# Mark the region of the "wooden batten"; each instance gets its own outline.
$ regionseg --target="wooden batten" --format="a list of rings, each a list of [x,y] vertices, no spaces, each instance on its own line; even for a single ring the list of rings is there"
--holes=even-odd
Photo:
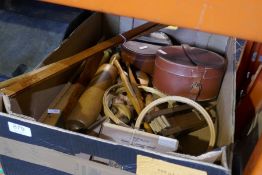
[[[157,26],[156,24],[152,23],[147,23],[134,29],[124,33],[121,35],[116,36],[110,39],[100,43],[77,54],[57,62],[43,67],[39,69],[33,71],[27,74],[28,75],[22,78],[17,82],[1,90],[1,92],[8,96],[13,96],[20,92],[25,90],[30,87],[40,82],[48,79],[58,74],[66,71],[72,67],[80,63],[84,60],[89,58],[92,56],[109,48],[111,48],[125,41],[125,39],[129,39],[134,37],[144,32],[153,27]]]

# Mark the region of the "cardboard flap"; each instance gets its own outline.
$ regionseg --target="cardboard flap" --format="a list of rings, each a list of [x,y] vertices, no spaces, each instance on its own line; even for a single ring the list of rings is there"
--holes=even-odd
[[[227,54],[227,68],[220,91],[217,102],[218,124],[217,145],[220,147],[225,145],[229,145],[234,142],[235,113],[235,109],[236,85],[235,86],[236,79],[236,75],[235,52],[235,44],[234,39],[231,39],[228,44]]]

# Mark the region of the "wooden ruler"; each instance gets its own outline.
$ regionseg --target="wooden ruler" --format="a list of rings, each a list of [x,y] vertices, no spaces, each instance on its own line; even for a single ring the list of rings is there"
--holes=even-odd
[[[30,87],[31,87],[40,82],[43,81],[47,80],[52,77],[67,70],[83,61],[84,60],[89,58],[94,55],[107,49],[115,46],[123,42],[127,39],[133,38],[134,37],[156,26],[155,30],[159,29],[159,25],[158,27],[157,24],[153,23],[147,23],[145,24],[140,26],[122,34],[100,43],[77,54],[64,59],[52,64],[45,66],[41,68],[28,73],[18,81],[15,83],[3,89],[1,89],[1,92],[9,96],[13,96],[18,93],[25,90]]]

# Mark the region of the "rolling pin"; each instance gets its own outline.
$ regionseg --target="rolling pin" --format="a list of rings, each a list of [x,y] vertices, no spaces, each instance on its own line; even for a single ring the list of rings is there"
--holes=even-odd
[[[96,121],[102,108],[102,100],[104,93],[106,89],[113,85],[116,78],[118,74],[117,75],[117,70],[114,65],[110,64],[102,64],[98,69],[90,83],[88,87],[79,99],[78,102],[75,107],[66,120],[65,124],[67,129],[74,131],[79,131],[87,129],[88,127]]]

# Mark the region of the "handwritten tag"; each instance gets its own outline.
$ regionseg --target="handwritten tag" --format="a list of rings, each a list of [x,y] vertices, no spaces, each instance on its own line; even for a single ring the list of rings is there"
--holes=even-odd
[[[138,155],[137,158],[137,169],[136,174],[139,175],[207,175],[207,172],[179,165],[170,163],[160,160],[155,159],[148,157],[140,155]]]
[[[14,133],[20,134],[25,136],[32,137],[31,129],[28,127],[17,124],[10,122],[8,122],[9,131],[13,132]]]
[[[148,48],[148,46],[143,46],[139,47],[140,51],[141,50]]]
[[[61,110],[60,112],[60,109],[48,109],[47,113],[50,114],[60,114]]]

